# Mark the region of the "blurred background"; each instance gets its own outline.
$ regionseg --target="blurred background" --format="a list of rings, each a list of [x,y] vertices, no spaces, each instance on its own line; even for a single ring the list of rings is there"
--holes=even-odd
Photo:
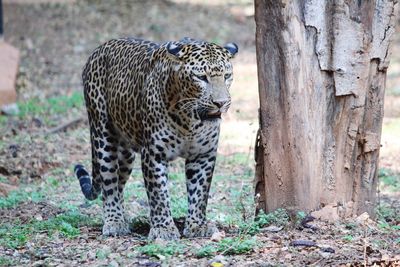
[[[86,117],[86,112],[83,106],[81,79],[81,73],[84,63],[95,48],[109,39],[121,37],[138,37],[159,42],[181,39],[186,36],[209,41],[222,45],[232,41],[238,43],[240,52],[234,60],[234,83],[231,90],[233,97],[232,106],[224,121],[220,152],[225,154],[246,153],[249,157],[254,143],[257,124],[258,95],[256,69],[254,7],[250,0],[214,1],[145,1],[115,0],[103,1],[91,0],[87,1],[59,0],[46,1],[42,0],[4,0],[4,37],[5,41],[20,49],[21,58],[17,82],[19,117],[24,120],[6,120],[4,130],[13,136],[12,131],[33,133],[56,127],[76,118]],[[18,149],[22,151],[27,150],[27,154],[32,161],[29,165],[33,167],[37,164],[45,165],[64,164],[57,161],[57,157],[63,160],[66,154],[70,154],[68,159],[72,161],[85,151],[89,151],[87,140],[75,143],[64,136],[55,142],[50,151],[54,152],[51,160],[44,159],[48,143],[41,148],[41,153],[34,147],[39,140],[30,140],[29,147],[24,147],[24,142],[18,142]],[[82,131],[87,132],[86,123],[81,123]]]

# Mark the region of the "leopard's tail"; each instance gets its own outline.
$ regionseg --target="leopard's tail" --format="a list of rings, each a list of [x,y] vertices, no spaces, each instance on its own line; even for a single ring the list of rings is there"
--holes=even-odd
[[[95,179],[92,180],[88,172],[84,167],[83,165],[78,164],[74,166],[74,170],[75,174],[79,181],[82,193],[83,193],[86,199],[91,200],[95,200],[99,196],[100,190],[100,185],[98,185],[95,181]]]

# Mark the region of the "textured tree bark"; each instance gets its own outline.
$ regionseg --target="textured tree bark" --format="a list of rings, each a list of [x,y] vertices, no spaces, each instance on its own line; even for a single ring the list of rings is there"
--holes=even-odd
[[[338,208],[339,213],[344,216],[359,214],[366,211],[373,215],[376,196],[378,161],[383,113],[383,107],[386,73],[389,62],[389,46],[395,23],[394,10],[395,0],[371,0],[367,1],[335,0],[255,0],[256,39],[259,85],[260,107],[260,127],[256,148],[256,193],[258,197],[258,208],[268,211],[281,207],[293,208],[303,210],[315,210],[330,204]]]

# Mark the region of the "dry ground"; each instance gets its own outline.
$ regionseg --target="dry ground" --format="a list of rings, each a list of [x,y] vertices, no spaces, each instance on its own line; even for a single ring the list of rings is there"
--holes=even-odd
[[[19,116],[0,116],[0,182],[10,184],[18,190],[7,197],[0,198],[0,265],[131,266],[211,266],[332,265],[389,264],[400,260],[400,206],[399,202],[400,116],[400,34],[397,38],[389,75],[381,153],[381,201],[376,222],[368,220],[350,220],[332,224],[319,221],[306,222],[308,217],[303,213],[292,214],[282,211],[262,217],[260,222],[253,222],[252,180],[254,175],[253,149],[257,120],[258,99],[254,39],[255,28],[251,1],[184,1],[135,1],[123,0],[58,1],[52,4],[35,4],[35,0],[14,2],[5,1],[5,40],[21,49],[22,58],[18,82]],[[223,123],[219,158],[210,198],[209,217],[216,221],[228,236],[219,241],[204,239],[185,239],[175,243],[147,244],[145,238],[148,228],[146,217],[148,208],[138,165],[135,169],[125,195],[128,212],[132,218],[133,235],[127,237],[113,238],[101,238],[100,201],[88,202],[84,200],[72,171],[73,164],[80,161],[89,164],[89,138],[80,84],[80,73],[85,60],[95,47],[106,40],[123,36],[134,36],[158,41],[173,40],[188,36],[220,43],[236,41],[241,50],[235,61],[235,80],[232,90],[233,104]],[[173,214],[180,226],[186,209],[182,163],[178,161],[171,166]],[[70,122],[71,126],[62,131],[56,128]]]

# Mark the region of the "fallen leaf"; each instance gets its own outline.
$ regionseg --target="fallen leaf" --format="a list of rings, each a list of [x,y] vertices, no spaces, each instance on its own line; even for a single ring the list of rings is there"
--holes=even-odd
[[[8,194],[12,191],[14,191],[18,189],[18,187],[4,183],[1,183],[0,181],[0,196],[4,197],[8,196]]]
[[[212,262],[210,265],[210,266],[215,267],[223,267],[224,265],[222,263],[218,262]]]

